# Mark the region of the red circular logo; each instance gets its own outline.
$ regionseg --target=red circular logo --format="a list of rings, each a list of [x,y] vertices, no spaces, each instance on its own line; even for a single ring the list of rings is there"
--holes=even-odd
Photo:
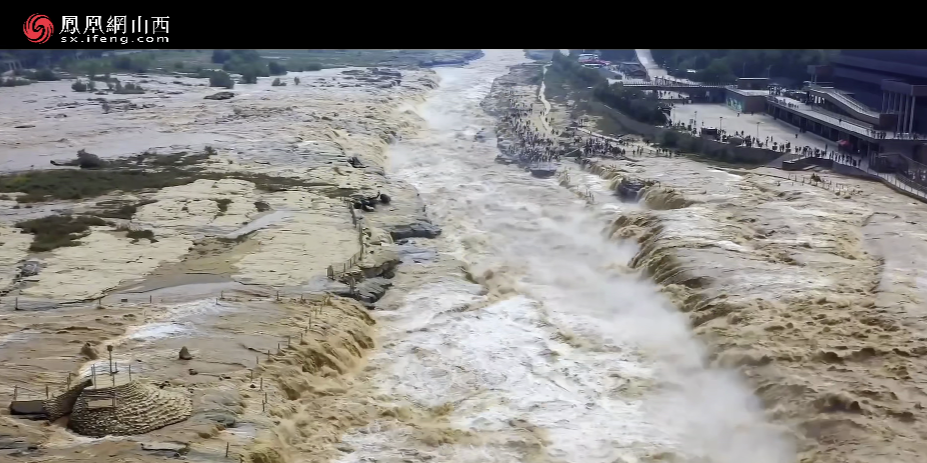
[[[23,30],[28,40],[34,43],[41,44],[47,42],[51,37],[54,32],[54,24],[47,15],[33,14],[25,21]]]

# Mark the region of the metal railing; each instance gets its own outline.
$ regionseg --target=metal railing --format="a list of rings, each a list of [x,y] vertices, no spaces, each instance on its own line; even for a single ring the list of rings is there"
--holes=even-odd
[[[832,88],[813,84],[808,86],[808,90],[817,91],[828,95],[861,113],[874,118],[880,114],[876,111],[872,110],[850,97]]]
[[[347,201],[351,216],[353,225],[358,234],[359,251],[354,254],[346,261],[340,264],[331,264],[327,269],[327,278],[333,281],[344,275],[349,273],[361,260],[366,251],[365,243],[364,239],[365,233],[364,231],[365,227],[363,218],[358,216],[351,201]]]
[[[331,326],[321,319],[325,308],[331,306],[332,294],[311,294],[295,293],[284,295],[277,292],[273,297],[277,302],[300,303],[314,302],[315,304],[308,312],[308,316],[301,326],[288,335],[274,336],[272,342],[276,343],[276,349],[251,349],[255,354],[253,361],[242,359],[242,365],[254,364],[253,368],[248,368],[250,379],[256,390],[262,393],[262,411],[266,411],[270,403],[269,398],[273,396],[265,389],[261,365],[274,360],[277,356],[283,356],[304,343],[304,338],[311,332],[323,337],[330,334]],[[83,367],[79,373],[61,373],[61,380],[45,384],[31,384],[27,387],[17,384],[6,390],[0,390],[0,395],[6,395],[12,401],[50,400],[58,397],[69,391],[71,387],[89,379],[93,380],[95,385],[101,388],[106,388],[105,380],[109,379],[113,386],[124,383],[115,379],[115,374],[126,374],[130,381],[135,380],[143,373],[148,374],[139,366],[123,361],[113,361],[110,367],[110,360],[100,360]],[[235,297],[228,297],[221,291],[215,301],[225,300],[234,301]],[[239,458],[239,453],[229,451],[227,457]],[[162,298],[157,300],[151,299],[153,303],[164,303],[167,299]],[[118,406],[118,402],[114,402],[114,406]]]
[[[833,163],[855,168],[877,179],[883,183],[903,191],[927,203],[927,166],[906,158],[907,168],[901,169],[896,172],[882,172],[872,169],[868,159],[860,159],[857,166],[843,161],[838,157],[823,157],[805,153],[797,153],[781,160],[784,162],[801,160],[807,158],[818,158],[831,160]]]

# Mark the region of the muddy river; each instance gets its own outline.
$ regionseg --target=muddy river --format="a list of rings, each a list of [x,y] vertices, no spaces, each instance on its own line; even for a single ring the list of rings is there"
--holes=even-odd
[[[477,284],[452,271],[434,273],[407,286],[403,301],[391,310],[380,312],[382,346],[371,360],[380,393],[392,401],[427,407],[448,407],[449,426],[485,437],[476,441],[464,438],[435,449],[441,461],[635,462],[677,457],[702,457],[716,463],[791,461],[790,446],[766,423],[748,389],[732,373],[704,367],[702,346],[691,336],[688,323],[649,282],[628,273],[626,266],[637,250],[632,243],[611,241],[602,233],[606,225],[629,206],[613,200],[601,181],[596,188],[601,201],[591,209],[554,179],[538,180],[518,168],[494,164],[495,142],[473,140],[479,129],[492,129],[495,123],[480,107],[494,79],[506,73],[508,66],[525,62],[522,51],[488,51],[486,57],[466,67],[437,69],[442,84],[418,110],[428,125],[418,136],[406,138],[390,151],[392,175],[417,186],[434,220],[446,230],[441,238],[423,244],[462,261]],[[411,428],[383,426],[376,423],[344,437],[356,450],[339,461],[397,460],[422,445]]]

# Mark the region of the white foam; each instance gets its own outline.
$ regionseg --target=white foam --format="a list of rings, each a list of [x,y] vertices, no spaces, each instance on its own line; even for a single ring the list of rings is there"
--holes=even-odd
[[[761,411],[740,379],[730,373],[706,368],[702,346],[691,336],[687,319],[669,306],[652,284],[610,271],[617,265],[626,265],[637,249],[605,240],[601,233],[606,223],[578,204],[574,193],[533,178],[517,169],[492,163],[497,152],[492,144],[454,138],[460,127],[492,125],[479,106],[493,78],[504,73],[508,65],[524,61],[521,51],[488,50],[486,58],[461,69],[440,68],[441,86],[419,112],[431,125],[422,135],[402,141],[391,154],[396,176],[415,184],[444,233],[436,245],[470,263],[474,275],[490,269],[496,275],[489,284],[507,285],[519,295],[491,304],[480,293],[480,286],[448,279],[413,291],[399,310],[384,314],[382,349],[370,361],[379,373],[374,380],[390,400],[423,408],[452,403],[451,426],[489,436],[483,445],[445,445],[427,450],[440,462],[508,462],[526,459],[525,431],[516,423],[524,422],[542,429],[546,439],[539,461],[632,462],[652,452],[669,451],[718,463],[781,463],[793,461],[793,451],[766,427]],[[363,431],[344,438],[358,450],[340,461],[399,458],[417,446],[409,429],[376,423]],[[605,184],[595,181],[589,187],[600,190]]]

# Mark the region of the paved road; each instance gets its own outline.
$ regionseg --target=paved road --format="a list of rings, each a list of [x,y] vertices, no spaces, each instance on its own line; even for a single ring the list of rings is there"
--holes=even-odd
[[[676,104],[671,113],[672,121],[688,123],[690,119],[695,119],[697,127],[719,127],[732,134],[736,131],[755,137],[759,134],[760,140],[771,136],[773,141],[781,143],[790,142],[794,145],[805,146],[820,149],[828,148],[832,150],[836,147],[836,143],[813,134],[809,132],[799,133],[797,139],[795,136],[798,131],[796,127],[771,117],[763,113],[751,114],[742,113],[738,117],[737,112],[721,104]]]

